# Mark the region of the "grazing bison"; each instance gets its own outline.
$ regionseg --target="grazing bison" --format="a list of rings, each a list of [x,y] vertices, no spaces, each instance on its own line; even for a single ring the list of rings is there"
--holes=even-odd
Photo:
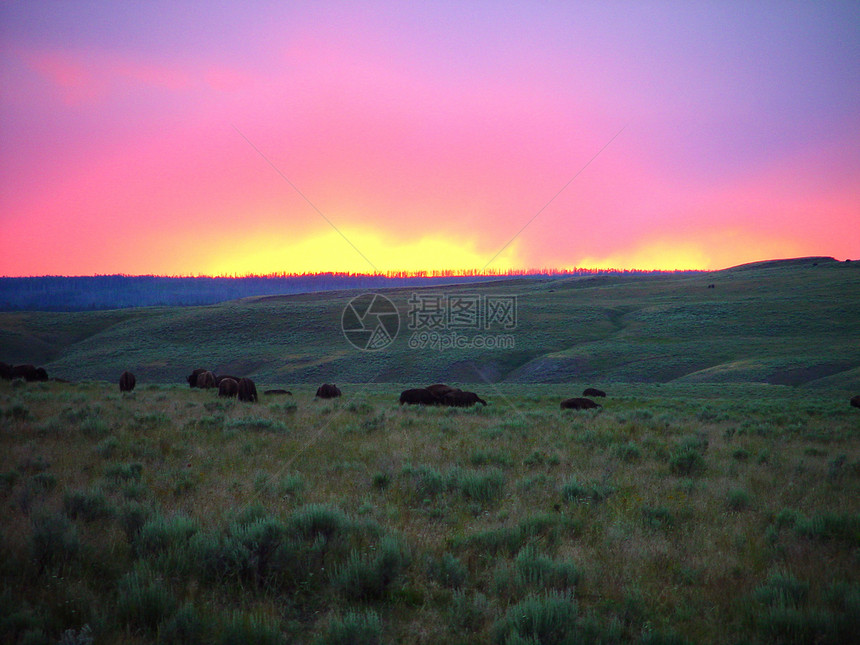
[[[850,405],[854,407],[860,408],[860,395],[855,395],[857,396],[852,397],[850,401]]]
[[[119,386],[120,392],[131,392],[135,388],[136,382],[136,378],[132,373],[128,371],[124,371],[121,375],[119,379]]]
[[[317,391],[315,397],[326,399],[340,397],[342,393],[336,385],[327,383],[320,386]]]
[[[215,388],[216,384],[215,377],[213,373],[209,371],[205,371],[197,376],[197,387],[202,389],[206,389]]]
[[[12,378],[12,366],[4,362],[0,362],[0,378],[8,380]]]
[[[587,398],[569,398],[561,402],[561,409],[566,409],[581,410],[586,409],[601,408],[602,406]]]
[[[239,389],[238,381],[232,378],[223,378],[218,385],[218,396],[223,397],[236,397],[238,393]]]
[[[186,379],[190,387],[194,388],[198,386],[197,384],[197,380],[200,374],[209,371],[203,368],[198,368],[193,371],[191,375],[187,376]]]
[[[454,390],[441,397],[441,401],[443,405],[455,407],[470,407],[478,403],[480,403],[485,406],[487,405],[486,401],[480,398],[476,393],[472,392],[458,390]]]
[[[292,396],[292,392],[284,389],[271,389],[263,391],[265,395],[288,395]]]
[[[238,398],[240,401],[251,402],[258,402],[258,396],[255,384],[250,378],[241,378],[238,382]]]
[[[604,391],[594,388],[589,387],[583,391],[583,396],[587,397],[589,396],[602,397],[606,397],[606,393]]]
[[[434,384],[425,388],[438,397],[442,397],[448,393],[455,391],[459,391],[458,389],[444,384]]]
[[[215,382],[216,386],[220,384],[224,379],[233,379],[238,383],[241,377],[230,375],[215,375]]]
[[[11,378],[21,378],[28,381],[35,380],[36,367],[30,363],[26,365],[16,365],[11,367]]]
[[[428,388],[417,388],[413,389],[409,389],[402,392],[399,399],[400,405],[407,404],[432,405],[440,403],[440,399]]]
[[[38,368],[31,364],[26,364],[24,365],[17,365],[11,368],[11,378],[22,378],[27,381],[49,381],[47,371],[40,367]]]

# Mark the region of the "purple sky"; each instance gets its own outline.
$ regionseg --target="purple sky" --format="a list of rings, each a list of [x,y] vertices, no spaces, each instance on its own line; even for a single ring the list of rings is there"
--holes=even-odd
[[[0,2],[0,275],[131,273],[192,274],[340,270],[481,269],[543,206],[539,216],[491,263],[489,268],[603,266],[650,268],[719,268],[747,261],[802,255],[860,256],[860,3],[621,3],[328,3],[132,3]],[[277,172],[302,191],[312,207]],[[579,177],[545,206],[581,170]]]

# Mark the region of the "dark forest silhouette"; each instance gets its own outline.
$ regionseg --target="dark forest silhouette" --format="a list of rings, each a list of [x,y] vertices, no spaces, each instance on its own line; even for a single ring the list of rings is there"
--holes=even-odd
[[[651,274],[676,273],[633,270],[577,269],[571,270],[538,269],[502,271],[452,271],[390,272],[386,274],[330,273],[308,274],[277,274],[234,277],[135,276],[125,275],[10,277],[0,278],[0,311],[79,311],[151,306],[184,306],[205,305],[252,296],[281,295],[348,289],[373,289],[410,286],[425,287],[446,284],[463,284],[510,278],[557,278],[594,275]]]

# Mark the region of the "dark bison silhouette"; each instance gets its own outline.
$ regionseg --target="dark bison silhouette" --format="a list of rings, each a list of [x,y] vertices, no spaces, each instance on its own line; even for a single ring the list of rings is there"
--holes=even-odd
[[[598,397],[606,397],[606,393],[604,391],[594,388],[589,387],[583,391],[583,396],[587,397],[591,396]]]
[[[284,389],[270,389],[264,391],[264,395],[292,395],[292,392]]]
[[[128,371],[124,371],[121,375],[119,379],[119,386],[120,392],[131,392],[135,388],[136,382],[136,378],[132,373]]]
[[[439,404],[441,399],[428,388],[414,388],[412,389],[408,389],[402,392],[399,399],[400,405],[407,404],[432,405]]]
[[[197,380],[200,374],[209,371],[203,368],[198,368],[194,370],[191,374],[185,378],[189,384],[189,386],[193,388],[198,386],[197,384]]]
[[[218,385],[218,395],[221,397],[236,397],[238,393],[239,389],[238,381],[232,378],[223,378]]]
[[[320,386],[317,391],[315,397],[326,399],[340,397],[342,393],[336,385],[327,383]]]
[[[246,402],[258,402],[258,396],[255,384],[250,378],[241,378],[238,382],[238,400]]]
[[[440,398],[443,405],[455,407],[470,407],[478,403],[480,403],[485,406],[487,405],[486,401],[480,398],[476,393],[467,391],[455,390],[447,393]]]
[[[850,405],[854,407],[860,408],[860,395],[855,395],[857,396],[852,397],[850,401]]]
[[[11,368],[11,378],[22,378],[27,381],[48,381],[48,375],[45,369],[40,367],[38,368],[31,364],[24,364],[22,365],[17,365]]]
[[[216,387],[215,375],[210,371],[205,371],[197,376],[197,387],[203,389],[208,389]]]
[[[561,402],[561,409],[566,409],[581,410],[586,409],[601,408],[602,406],[587,398],[569,398]]]
[[[450,392],[455,391],[459,391],[458,388],[451,387],[445,384],[437,383],[426,387],[427,391],[428,390],[438,397],[441,397]]]
[[[238,383],[241,377],[236,376],[232,375],[215,375],[215,384],[218,385],[225,379],[233,379]]]
[[[8,380],[12,378],[12,366],[4,362],[0,362],[0,378]]]

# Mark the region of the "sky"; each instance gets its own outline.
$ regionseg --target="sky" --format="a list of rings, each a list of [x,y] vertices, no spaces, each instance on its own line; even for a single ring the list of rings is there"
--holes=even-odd
[[[554,268],[718,269],[758,260],[806,256],[860,259],[860,2],[841,2],[251,2],[53,2],[0,0],[0,275],[231,275],[330,271],[345,272]]]

